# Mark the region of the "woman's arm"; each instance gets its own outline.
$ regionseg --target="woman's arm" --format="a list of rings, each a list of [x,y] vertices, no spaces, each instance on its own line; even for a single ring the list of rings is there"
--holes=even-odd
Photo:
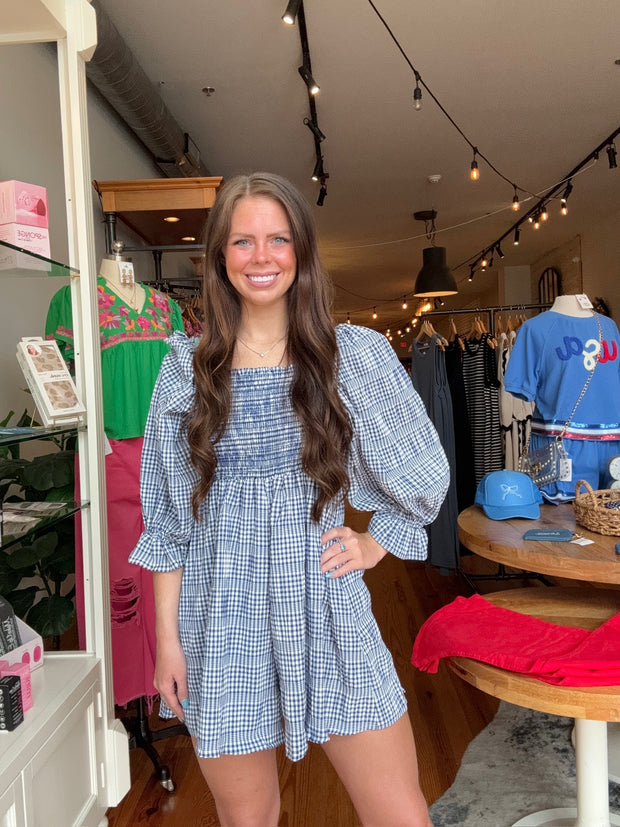
[[[180,641],[178,623],[178,615],[183,569],[177,569],[167,572],[153,572],[153,580],[156,614],[156,629],[157,649],[154,685],[169,708],[180,720],[184,720],[184,712],[181,703],[188,700],[186,662]]]

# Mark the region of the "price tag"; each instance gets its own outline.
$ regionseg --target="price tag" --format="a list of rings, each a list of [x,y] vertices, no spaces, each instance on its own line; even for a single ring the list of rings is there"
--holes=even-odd
[[[587,295],[583,294],[577,294],[575,297],[580,307],[585,310],[592,310],[593,307]]]
[[[559,480],[562,481],[572,481],[572,459],[568,457],[560,459]]]

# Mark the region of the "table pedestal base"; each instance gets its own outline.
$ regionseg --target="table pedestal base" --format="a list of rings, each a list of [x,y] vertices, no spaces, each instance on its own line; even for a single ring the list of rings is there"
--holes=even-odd
[[[546,810],[527,816],[515,823],[512,827],[608,827],[620,825],[620,816],[610,815],[609,810],[607,729],[607,723],[603,721],[575,719],[575,746],[577,789],[577,808],[563,808]]]

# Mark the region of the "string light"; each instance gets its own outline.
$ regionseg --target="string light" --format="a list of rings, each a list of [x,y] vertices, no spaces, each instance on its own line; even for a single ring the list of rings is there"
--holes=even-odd
[[[470,173],[470,177],[473,182],[479,180],[480,174],[478,164],[476,158],[478,151],[476,147],[473,147],[473,159],[471,164]]]
[[[566,216],[568,213],[567,202],[566,200],[563,196],[561,199],[561,204],[560,211],[563,216]]]
[[[512,210],[516,212],[520,210],[520,202],[518,194],[516,185],[513,184],[514,190],[514,195],[512,201]]]
[[[543,205],[540,214],[540,220],[544,222],[548,220],[548,212],[546,206],[547,205]]]
[[[378,317],[376,310],[376,308],[377,307],[373,308],[373,312],[372,316],[373,320],[376,320]]]
[[[419,74],[414,68],[414,72],[416,80],[416,86],[413,93],[414,109],[416,111],[420,111],[422,107],[422,91],[419,85],[421,79]]]
[[[406,299],[406,296],[403,297],[402,308],[404,310],[406,310],[408,306]]]
[[[347,312],[347,324],[351,324],[350,314],[351,313]]]

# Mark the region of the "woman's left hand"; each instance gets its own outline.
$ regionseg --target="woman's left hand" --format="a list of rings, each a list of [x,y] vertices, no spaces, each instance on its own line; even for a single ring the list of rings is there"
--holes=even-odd
[[[332,543],[322,554],[320,559],[321,571],[327,578],[336,578],[355,570],[365,570],[373,567],[387,554],[387,550],[380,545],[368,532],[360,534],[347,527],[336,527],[324,533],[321,538],[321,544]]]

